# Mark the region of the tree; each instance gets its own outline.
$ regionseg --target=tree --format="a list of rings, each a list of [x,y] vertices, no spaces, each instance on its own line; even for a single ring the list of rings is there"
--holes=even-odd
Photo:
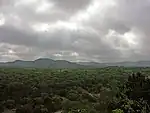
[[[134,112],[139,113],[146,113],[150,112],[150,97],[149,99],[150,93],[150,89],[149,91],[150,85],[150,80],[149,78],[145,76],[140,73],[135,73],[137,74],[132,74],[132,75],[128,77],[128,79],[125,84],[121,87],[120,86],[120,90],[116,96],[116,98],[109,104],[109,108],[111,108],[111,110],[117,109],[121,109],[125,112],[124,113]]]

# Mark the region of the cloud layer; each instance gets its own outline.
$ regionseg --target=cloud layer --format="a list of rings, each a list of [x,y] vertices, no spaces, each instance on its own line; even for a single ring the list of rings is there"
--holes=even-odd
[[[150,1],[148,0],[81,0],[0,0],[0,61],[10,61],[18,59],[28,60],[32,60],[41,57],[46,57],[56,59],[62,59],[74,61],[92,61],[105,62],[126,61],[149,60],[150,54],[150,37]]]

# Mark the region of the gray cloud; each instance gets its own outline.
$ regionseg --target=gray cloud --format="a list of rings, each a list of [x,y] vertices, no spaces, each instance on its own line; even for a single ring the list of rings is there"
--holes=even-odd
[[[92,0],[53,0],[53,1],[56,5],[57,7],[61,9],[66,11],[67,12],[74,12],[78,11],[87,7],[91,1]]]
[[[24,31],[19,30],[12,27],[10,27],[6,26],[8,27],[3,26],[5,27],[0,27],[0,42],[13,44],[18,45],[33,46],[34,44],[35,42],[36,44],[35,36],[30,34],[31,33],[28,33]]]
[[[149,17],[150,9],[150,2],[147,0],[138,0],[134,1],[128,0],[85,0],[40,0],[0,0],[0,20],[3,20],[0,25],[0,46],[1,44],[0,53],[0,61],[9,60],[21,59],[30,60],[40,57],[48,57],[56,59],[63,59],[75,61],[82,60],[96,61],[103,62],[109,62],[131,60],[149,60],[150,55],[149,36],[150,35],[149,31],[150,15]]]

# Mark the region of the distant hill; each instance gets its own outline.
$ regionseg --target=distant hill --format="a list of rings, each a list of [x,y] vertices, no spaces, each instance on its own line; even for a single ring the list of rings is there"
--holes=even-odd
[[[123,62],[109,63],[105,63],[89,62],[71,62],[64,60],[54,60],[46,58],[42,58],[32,61],[28,61],[18,60],[11,62],[4,62],[6,63],[0,62],[0,67],[14,67],[19,68],[17,67],[22,68],[99,68],[112,66],[127,67],[150,67],[150,61],[146,61],[130,62]]]
[[[42,58],[38,59],[34,61],[26,61],[18,60],[11,62],[2,63],[1,61],[0,66],[1,67],[12,67],[27,68],[87,68],[90,66],[79,65],[81,64],[74,63],[64,60],[54,60],[46,58]]]
[[[121,67],[119,66],[126,67],[150,67],[150,61],[138,61],[136,62],[122,62],[108,63],[104,63],[90,62],[78,62],[78,64],[83,65],[95,67],[104,67],[113,66],[117,66]]]
[[[107,64],[103,63],[91,62],[77,62],[77,64],[88,66],[97,67],[107,67]]]

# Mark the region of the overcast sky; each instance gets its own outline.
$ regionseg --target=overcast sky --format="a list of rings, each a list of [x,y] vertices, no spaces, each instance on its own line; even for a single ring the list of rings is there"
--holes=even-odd
[[[150,0],[0,0],[0,61],[11,61],[19,59],[26,60],[33,60],[37,58],[41,58],[63,59],[73,61],[91,61],[106,62],[127,61],[150,60]]]

